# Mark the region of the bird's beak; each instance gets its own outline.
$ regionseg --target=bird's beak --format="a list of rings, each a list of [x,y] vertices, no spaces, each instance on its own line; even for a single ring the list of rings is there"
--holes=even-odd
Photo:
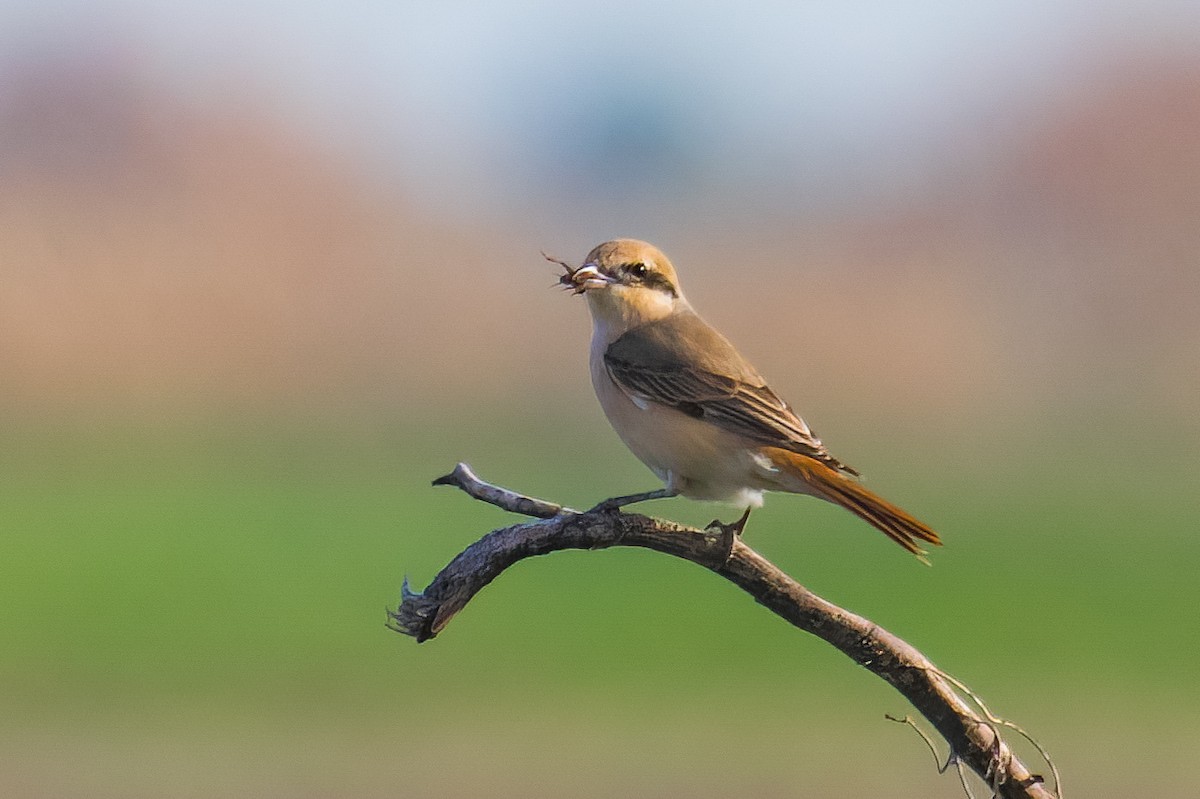
[[[570,281],[577,294],[590,290],[604,288],[614,282],[613,278],[601,273],[594,263],[588,263],[576,270],[570,277]]]

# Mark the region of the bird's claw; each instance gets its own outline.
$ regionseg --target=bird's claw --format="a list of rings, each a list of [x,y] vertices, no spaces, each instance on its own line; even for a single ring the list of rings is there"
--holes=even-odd
[[[716,538],[712,543],[716,545],[715,555],[709,565],[713,570],[718,570],[724,567],[732,556],[736,541],[740,534],[740,527],[735,524],[723,524],[719,519],[715,519],[705,527],[705,532],[716,533]]]
[[[722,523],[719,519],[715,519],[708,525],[706,529],[711,529],[715,528],[725,532],[731,533],[735,536],[740,537],[743,532],[749,517],[751,508],[747,508],[741,517],[737,520],[728,524]]]
[[[588,514],[601,514],[618,515],[622,505],[613,499],[606,499],[585,512]]]

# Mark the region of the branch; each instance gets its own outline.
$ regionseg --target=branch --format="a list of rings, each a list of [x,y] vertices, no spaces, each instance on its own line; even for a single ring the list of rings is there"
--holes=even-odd
[[[518,560],[563,549],[599,549],[614,546],[639,546],[683,558],[709,569],[745,590],[760,604],[802,630],[818,636],[899,690],[950,745],[947,767],[955,761],[966,764],[986,781],[996,795],[1008,799],[1061,799],[1061,786],[1055,766],[1045,757],[1054,777],[1055,793],[1048,789],[1040,775],[1033,774],[1013,753],[1001,735],[1001,728],[1013,729],[1028,739],[1022,729],[993,715],[962,683],[944,672],[912,646],[877,625],[814,594],[762,557],[726,528],[716,524],[702,530],[640,515],[600,511],[580,513],[483,482],[461,462],[452,473],[434,481],[435,485],[454,485],[476,498],[507,510],[541,519],[492,531],[468,547],[442,570],[424,592],[413,592],[405,578],[400,606],[389,614],[389,627],[422,641],[434,638],[476,593]]]
[[[432,481],[432,486],[451,485],[459,488],[474,498],[484,501],[515,513],[544,519],[553,517],[564,512],[577,513],[560,505],[528,497],[485,482],[479,479],[467,464],[460,462],[451,473]]]

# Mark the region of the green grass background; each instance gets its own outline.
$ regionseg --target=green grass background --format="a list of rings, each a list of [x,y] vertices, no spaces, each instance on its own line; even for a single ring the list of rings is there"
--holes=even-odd
[[[567,552],[520,563],[489,587],[436,640],[422,645],[385,629],[385,608],[395,604],[405,574],[419,589],[459,550],[487,531],[517,518],[428,482],[462,458],[492,481],[579,507],[652,484],[594,413],[581,423],[524,410],[387,427],[362,420],[225,418],[174,426],[27,423],[5,432],[0,463],[0,793],[6,796],[799,796],[958,796],[954,776],[937,776],[932,757],[913,732],[883,719],[909,710],[898,694],[826,645],[788,627],[731,586],[692,565],[646,551]],[[1025,726],[1056,756],[1072,796],[1194,795],[1189,765],[1200,745],[1198,469],[1191,440],[1145,431],[1116,453],[1091,419],[1003,436],[952,435],[925,442],[914,432],[859,431],[855,462],[879,490],[934,523],[948,542],[926,569],[848,514],[808,498],[774,497],[752,518],[747,541],[811,588],[901,635],[980,693],[998,713]],[[717,507],[674,500],[643,509],[694,524],[710,520]]]

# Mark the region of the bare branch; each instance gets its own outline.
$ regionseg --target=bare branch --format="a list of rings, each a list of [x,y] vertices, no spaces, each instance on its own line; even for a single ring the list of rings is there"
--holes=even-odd
[[[433,486],[451,485],[459,488],[473,497],[514,513],[539,518],[551,518],[563,512],[573,513],[577,512],[557,504],[519,494],[510,490],[490,484],[478,478],[467,464],[459,462],[451,473],[431,481]]]
[[[693,561],[741,587],[759,603],[802,630],[818,636],[899,690],[950,745],[950,760],[967,764],[1003,799],[1061,799],[1061,788],[1056,778],[1054,793],[1020,761],[1000,735],[1000,727],[1019,728],[992,715],[960,681],[948,676],[911,645],[873,623],[812,593],[718,524],[702,530],[640,515],[600,511],[581,513],[484,483],[462,463],[450,474],[434,483],[456,485],[474,497],[511,511],[542,519],[492,531],[460,553],[438,574],[424,592],[412,592],[405,580],[400,607],[389,613],[389,627],[423,641],[433,638],[480,590],[518,560],[563,549],[600,549],[618,545],[643,547]],[[974,705],[959,693],[966,692]]]

